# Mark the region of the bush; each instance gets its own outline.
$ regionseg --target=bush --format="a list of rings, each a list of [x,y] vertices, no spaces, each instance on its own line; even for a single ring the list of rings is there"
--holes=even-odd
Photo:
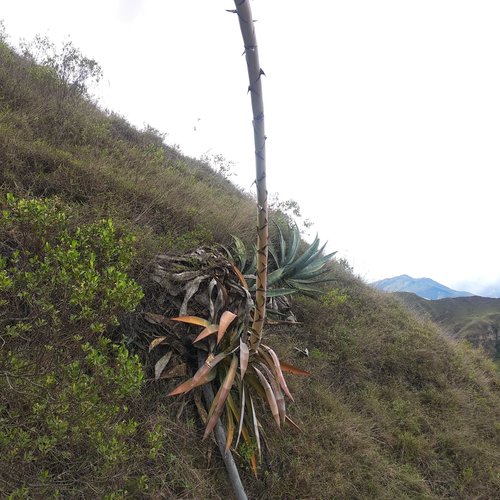
[[[67,364],[51,363],[50,369],[33,367],[29,356],[11,351],[1,353],[2,375],[0,385],[2,393],[0,412],[0,443],[4,472],[10,471],[9,478],[2,477],[10,486],[10,492],[31,485],[29,489],[30,496],[55,496],[59,493],[75,494],[85,486],[85,481],[106,482],[108,474],[114,474],[138,454],[138,446],[133,440],[139,424],[128,413],[127,402],[139,393],[143,379],[143,371],[137,356],[131,356],[123,345],[112,344],[109,339],[101,337],[95,346],[85,342],[82,346],[77,336],[73,341],[80,346],[82,358],[77,358]],[[50,353],[50,358],[65,358],[64,348],[46,344],[42,349]]]
[[[108,325],[117,325],[119,312],[133,310],[143,296],[140,286],[126,274],[133,257],[132,237],[116,229],[111,220],[103,220],[71,230],[66,212],[62,210],[57,200],[18,200],[9,195],[0,219],[0,238],[3,247],[0,256],[0,304],[5,310],[0,316],[0,326],[4,340],[9,341],[28,334],[30,338],[23,338],[24,342],[41,341],[59,342],[75,333],[82,333],[86,337],[91,333],[102,333]]]
[[[127,464],[148,456],[158,448],[150,432],[142,443],[136,437],[139,423],[129,413],[128,407],[139,394],[143,380],[143,370],[137,355],[131,355],[124,345],[114,344],[102,334],[118,323],[118,314],[135,309],[142,296],[142,289],[126,274],[134,255],[131,236],[116,229],[110,219],[71,228],[71,218],[58,200],[18,199],[9,194],[3,204],[0,220],[0,327],[0,448],[3,463],[0,469],[0,490],[11,498],[36,497],[81,496],[90,487],[104,494],[127,490],[135,480],[127,471]],[[139,482],[144,488],[146,483],[143,477]]]
[[[59,49],[48,38],[37,35],[30,43],[23,42],[21,46],[24,57],[37,64],[32,67],[44,78],[53,74],[53,80],[57,85],[57,94],[59,99],[63,100],[71,96],[88,96],[89,85],[99,82],[102,76],[102,70],[96,61],[85,56],[75,47],[71,41],[66,41]]]

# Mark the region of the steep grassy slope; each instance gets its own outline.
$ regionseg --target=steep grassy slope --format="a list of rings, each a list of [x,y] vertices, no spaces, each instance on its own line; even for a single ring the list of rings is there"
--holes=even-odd
[[[26,327],[25,295],[21,294],[28,275],[15,270],[19,296],[6,293],[0,297],[0,357],[11,364],[0,367],[0,455],[0,496],[18,498],[231,498],[216,447],[200,440],[203,433],[195,408],[188,398],[166,399],[165,394],[179,381],[152,382],[152,360],[142,347],[146,338],[160,331],[141,317],[154,297],[149,278],[151,256],[160,251],[182,251],[202,244],[229,243],[231,232],[250,242],[254,235],[255,213],[252,200],[205,166],[164,145],[152,130],[139,132],[115,115],[107,115],[82,98],[58,103],[54,76],[14,54],[5,44],[0,44],[0,188],[4,221],[0,251],[5,266],[13,273],[12,251],[28,249],[37,259],[20,261],[29,274],[31,290],[37,290],[36,307],[50,315]],[[444,337],[432,323],[418,321],[396,301],[367,287],[339,263],[332,268],[336,281],[320,300],[295,296],[293,305],[302,325],[268,329],[266,341],[285,359],[312,372],[312,377],[287,377],[295,400],[289,411],[303,430],[266,431],[267,450],[256,480],[245,462],[237,456],[250,497],[263,499],[350,498],[495,498],[499,489],[500,380],[491,362],[472,349]],[[110,269],[104,258],[117,259],[112,250],[126,241],[135,247],[136,257],[120,257],[124,272],[141,285],[146,296],[133,314],[125,312],[125,294],[118,328],[94,305],[105,331],[100,335],[86,315],[78,320],[66,299],[76,290],[65,277],[77,268],[58,257],[73,258],[78,248],[94,248],[99,258],[96,269]],[[37,216],[46,229],[33,237],[21,210],[17,220],[5,196],[8,191],[19,197],[59,196],[54,209],[46,210],[35,202]],[[124,338],[130,350],[139,354],[147,380],[142,383],[132,356],[98,341],[99,337]],[[58,232],[44,217],[45,212],[59,221],[59,210],[67,214]],[[112,217],[116,232],[97,220]],[[310,357],[303,357],[294,347],[309,349]],[[88,279],[85,267],[74,279]],[[136,236],[135,243],[123,236],[127,231]],[[57,276],[57,295],[51,276]],[[119,367],[123,382],[114,373]],[[85,234],[101,234],[90,240]]]
[[[247,240],[254,231],[248,216],[254,213],[253,201],[238,190],[228,181],[214,173],[207,165],[185,157],[178,150],[164,146],[160,134],[151,127],[142,132],[132,128],[122,117],[101,112],[88,102],[77,97],[61,99],[58,92],[59,82],[52,74],[18,56],[3,44],[0,48],[0,78],[2,97],[0,104],[0,160],[2,164],[0,181],[4,189],[33,195],[48,196],[55,194],[67,201],[83,206],[95,216],[110,214],[117,218],[137,225],[143,231],[162,236],[164,246],[181,250],[194,247],[203,242],[229,242],[228,234],[240,234]]]
[[[500,299],[481,297],[460,297],[426,301],[412,293],[400,293],[395,294],[412,310],[421,315],[426,315],[442,327],[447,333],[456,338],[467,340],[475,346],[480,346],[485,349],[488,354],[495,359],[500,359]]]

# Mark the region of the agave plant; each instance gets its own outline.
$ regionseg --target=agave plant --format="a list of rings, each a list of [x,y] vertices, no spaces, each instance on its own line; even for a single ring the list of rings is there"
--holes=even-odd
[[[301,239],[297,225],[288,228],[287,237],[284,236],[283,231],[279,225],[275,224],[278,234],[278,241],[279,247],[277,251],[271,241],[269,245],[269,253],[272,258],[269,263],[268,270],[268,291],[267,296],[271,298],[291,294],[298,291],[306,293],[316,293],[318,289],[315,285],[329,281],[325,276],[330,270],[324,266],[332,259],[336,252],[325,255],[323,253],[326,243],[320,247],[320,241],[317,234],[312,243],[299,256],[299,250]],[[239,237],[233,235],[234,245],[231,251],[227,251],[238,267],[242,270],[251,291],[255,290],[255,281],[257,250],[254,244],[249,250]]]
[[[250,321],[254,306],[246,281],[240,271],[221,253],[215,250],[203,249],[184,257],[158,255],[153,280],[170,294],[164,307],[173,302],[182,314],[171,318],[156,314],[149,314],[148,321],[159,324],[173,336],[178,329],[175,325],[184,324],[188,330],[176,338],[182,338],[193,347],[207,354],[206,358],[194,371],[193,375],[169,392],[169,396],[185,394],[206,384],[211,384],[218,389],[208,412],[204,438],[208,437],[222,418],[227,426],[225,449],[237,448],[242,438],[251,451],[250,462],[255,475],[261,456],[262,445],[260,429],[262,425],[258,410],[257,400],[264,400],[278,429],[286,423],[297,427],[287,413],[285,396],[293,401],[284,376],[284,372],[308,376],[307,372],[279,360],[278,356],[272,348],[262,343],[254,350],[249,349],[248,338],[251,332]],[[155,369],[156,379],[169,378],[169,371],[176,369],[169,364],[172,358],[171,348],[157,361]],[[169,348],[172,344],[172,336],[165,335],[155,338],[150,345],[150,351],[163,345]],[[206,311],[206,317],[186,314],[192,311]]]
[[[225,415],[227,433],[225,445],[221,446],[220,433],[216,433],[224,458],[235,439],[238,445],[241,436],[252,452],[250,460],[255,474],[262,448],[260,434],[261,424],[256,400],[261,397],[267,404],[278,428],[286,422],[295,425],[286,413],[285,395],[291,399],[282,371],[304,374],[308,373],[281,362],[273,349],[261,343],[266,316],[269,236],[265,149],[264,114],[261,79],[264,73],[260,67],[256,38],[249,0],[235,0],[236,9],[230,12],[237,14],[243,39],[249,80],[248,90],[251,95],[255,148],[257,201],[257,238],[254,279],[252,294],[242,272],[219,252],[203,250],[185,258],[159,256],[153,279],[168,292],[164,295],[171,302],[181,302],[178,315],[170,319],[158,314],[149,314],[149,320],[175,333],[174,324],[188,325],[187,338],[207,356],[200,355],[198,367],[192,376],[170,392],[171,396],[185,394],[200,386],[216,386],[217,392],[212,401],[208,390],[205,394],[209,407],[204,438],[220,426],[219,420]],[[156,378],[161,378],[172,356],[167,351],[155,366]],[[246,498],[238,476],[233,485],[238,498]],[[153,339],[150,350],[168,341],[168,335]],[[189,315],[187,311],[199,309],[205,313]],[[286,276],[284,272],[280,277],[272,276],[276,281]]]

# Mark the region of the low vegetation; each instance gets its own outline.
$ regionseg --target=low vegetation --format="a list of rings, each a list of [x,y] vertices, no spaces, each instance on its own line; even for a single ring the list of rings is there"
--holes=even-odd
[[[153,280],[154,256],[168,252],[178,253],[217,243],[230,247],[236,234],[250,249],[255,227],[254,201],[205,164],[182,155],[178,149],[164,145],[161,134],[149,128],[139,132],[117,115],[103,112],[81,94],[67,93],[60,104],[59,81],[54,74],[0,41],[0,423],[0,496],[7,498],[227,498],[231,495],[218,453],[211,440],[201,441],[205,430],[190,397],[166,398],[187,376],[182,371],[154,382],[154,364],[167,348],[183,349],[185,337],[172,337],[171,346],[159,345],[152,358],[146,351],[151,340],[167,333],[161,321],[147,321],[146,313],[163,304],[162,289]],[[320,299],[294,293],[289,303],[301,325],[266,325],[266,345],[275,346],[276,355],[311,373],[311,377],[288,377],[287,382],[294,399],[287,407],[298,427],[262,433],[262,461],[256,464],[257,478],[251,470],[252,447],[238,447],[236,457],[250,498],[316,498],[495,498],[499,490],[500,380],[493,363],[480,352],[445,336],[433,323],[416,319],[399,302],[364,285],[342,261],[328,264],[333,281],[324,284]],[[271,415],[262,410],[263,429],[272,429]]]

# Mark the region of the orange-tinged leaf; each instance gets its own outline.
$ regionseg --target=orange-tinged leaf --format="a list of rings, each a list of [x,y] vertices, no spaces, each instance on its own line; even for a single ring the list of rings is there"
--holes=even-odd
[[[294,400],[287,386],[286,381],[283,375],[279,359],[276,353],[272,349],[267,346],[261,346],[268,352],[272,359],[274,366],[275,371],[277,375],[279,383],[281,387],[287,396],[293,401]]]
[[[244,288],[248,290],[248,285],[243,275],[239,269],[234,265],[232,265],[232,268],[235,273],[240,281]]]
[[[162,343],[167,337],[165,336],[160,336],[162,337],[158,337],[152,340],[149,346],[149,351],[150,351]]]
[[[217,408],[222,406],[225,401],[229,397],[232,384],[229,386],[229,390],[226,395],[224,392],[223,387],[225,387],[226,382],[228,375],[232,368],[235,356],[234,355],[231,361],[231,365],[229,368],[228,372],[226,372],[226,376],[224,377],[224,381],[217,392],[210,406],[210,410],[208,412],[208,419],[210,422],[210,419]],[[226,399],[219,404],[219,403],[221,397]],[[222,414],[222,407],[220,410],[220,414]]]
[[[280,364],[282,371],[298,375],[309,376],[311,375],[311,373],[301,369],[280,360]]]
[[[240,338],[240,370],[241,378],[242,380],[244,376],[248,366],[249,354],[249,348],[247,344]]]
[[[219,325],[208,325],[208,326],[204,328],[201,332],[193,341],[193,343],[197,342],[217,332],[219,327],[217,326]]]
[[[251,460],[251,467],[254,474],[255,478],[258,478],[257,469],[257,462],[256,458],[255,453],[252,453]]]
[[[210,325],[209,321],[205,319],[195,316],[181,316],[179,317],[175,317],[171,318],[171,320],[185,323],[197,325],[206,327]]]
[[[271,387],[269,383],[263,374],[254,365],[254,369],[258,376],[261,383],[265,391],[266,397],[270,407],[274,419],[279,428],[280,426],[280,418],[278,406],[273,392]]]
[[[208,356],[204,364],[200,367],[192,378],[179,385],[179,386],[169,393],[168,396],[176,395],[190,391],[192,389],[209,381],[212,370],[220,361],[226,357],[226,353],[220,353],[216,356],[210,355]]]
[[[189,379],[178,386],[168,394],[168,396],[172,396],[184,393],[189,391],[194,388],[194,385],[193,378]]]
[[[227,329],[233,320],[237,317],[236,314],[235,314],[230,311],[225,311],[222,315],[219,324],[219,328],[217,338],[217,343],[219,343],[223,337]]]
[[[211,409],[211,416],[210,414],[203,438],[204,440],[210,434],[218,421],[224,408],[224,405],[233,384],[237,369],[238,364],[238,360],[237,356],[233,355],[230,367],[222,384],[218,391]]]

